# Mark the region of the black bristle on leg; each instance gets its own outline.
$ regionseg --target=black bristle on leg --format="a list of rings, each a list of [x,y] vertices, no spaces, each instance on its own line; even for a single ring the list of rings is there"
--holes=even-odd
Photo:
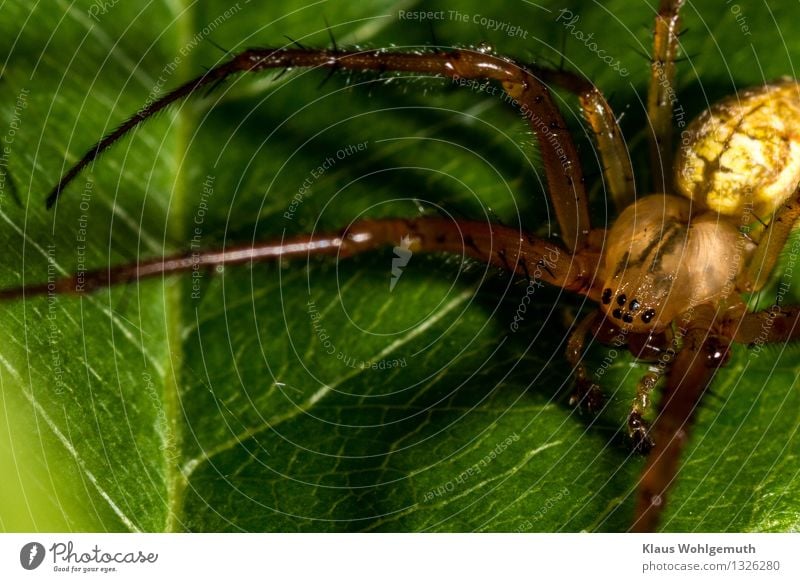
[[[331,44],[332,50],[337,53],[339,50],[337,43],[334,36],[329,22],[325,19],[326,28]]]
[[[208,38],[207,41],[213,46],[218,49],[224,54],[227,56],[231,54],[231,51],[223,47],[211,38]]]
[[[284,35],[285,38],[290,41],[290,43],[294,45],[298,48],[302,50],[308,50],[307,47],[302,44],[298,41],[286,35]]]

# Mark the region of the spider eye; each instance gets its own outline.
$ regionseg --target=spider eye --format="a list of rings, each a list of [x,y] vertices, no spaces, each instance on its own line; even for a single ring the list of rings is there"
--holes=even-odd
[[[644,323],[648,323],[652,320],[656,313],[654,309],[648,309],[642,314],[641,318]]]
[[[603,293],[602,298],[603,305],[604,304],[609,304],[611,300],[612,295],[612,291],[610,288],[606,288]]]
[[[632,299],[629,305],[629,309],[633,312],[637,311],[640,307],[641,305],[640,303],[636,298]]]
[[[617,297],[617,301],[618,305],[622,306],[626,303],[627,299],[627,298],[625,294],[621,294]]]
[[[622,317],[622,313],[620,309],[617,308],[612,311],[612,316],[618,319],[619,319]]]

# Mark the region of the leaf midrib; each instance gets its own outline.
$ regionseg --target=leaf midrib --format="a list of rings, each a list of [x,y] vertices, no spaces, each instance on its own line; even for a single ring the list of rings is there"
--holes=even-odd
[[[167,345],[167,368],[164,378],[163,406],[167,424],[166,446],[163,447],[167,494],[167,507],[164,530],[168,532],[181,531],[184,494],[189,481],[181,470],[180,462],[183,440],[183,419],[179,380],[184,364],[183,344],[181,334],[184,324],[182,309],[181,279],[164,284],[164,311]],[[180,107],[175,113],[175,154],[173,159],[180,160],[167,208],[165,240],[183,240],[187,229],[186,203],[187,191],[185,164],[190,140],[189,132],[195,121],[192,107]],[[191,40],[195,9],[194,5],[186,6],[186,0],[176,0],[183,17],[176,19],[178,51]],[[184,63],[181,82],[193,69],[193,51],[189,51]]]

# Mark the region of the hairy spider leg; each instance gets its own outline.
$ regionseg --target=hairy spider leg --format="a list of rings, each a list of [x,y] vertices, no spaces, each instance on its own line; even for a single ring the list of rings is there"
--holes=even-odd
[[[531,72],[543,81],[552,84],[570,92],[578,97],[583,116],[592,129],[599,153],[607,186],[618,213],[635,201],[636,193],[635,181],[628,149],[614,113],[601,91],[587,79],[565,70],[553,70],[534,65],[527,65]]]
[[[752,346],[767,343],[783,343],[794,340],[800,339],[800,306],[776,306],[755,312],[745,313],[738,319],[731,320],[727,323],[728,333],[735,342]]]
[[[667,373],[677,351],[674,338],[669,337],[665,334],[661,334],[658,338],[648,338],[648,342],[658,339],[669,342],[669,348],[664,344],[658,345],[659,356],[656,363],[637,382],[636,390],[627,419],[628,434],[634,445],[635,450],[642,453],[649,453],[656,444],[650,433],[650,426],[644,417],[651,404],[651,397],[659,381]],[[630,350],[635,354],[635,350]]]
[[[650,434],[650,427],[646,420],[644,420],[643,416],[649,407],[649,398],[655,388],[663,373],[655,372],[648,372],[640,378],[637,383],[636,394],[631,405],[631,409],[628,415],[626,423],[628,428],[628,434],[634,443],[634,450],[644,454],[649,453],[655,444]]]
[[[566,357],[573,370],[573,375],[575,382],[575,388],[570,400],[570,405],[586,407],[589,412],[596,413],[601,409],[603,402],[601,387],[592,381],[583,362],[583,355],[587,336],[592,333],[598,319],[602,315],[597,309],[583,318],[570,335],[567,344]]]
[[[654,192],[672,193],[674,189],[672,180],[673,164],[673,142],[672,111],[676,100],[675,79],[675,63],[679,46],[680,22],[679,11],[686,0],[660,0],[654,26],[654,40],[647,100],[648,116],[651,128],[650,139],[651,164]]]
[[[678,472],[678,464],[687,440],[694,414],[702,396],[710,384],[717,370],[727,363],[731,342],[749,345],[786,342],[800,339],[800,306],[781,307],[777,306],[750,314],[738,306],[719,317],[711,305],[697,307],[694,314],[683,316],[689,330],[683,334],[683,348],[676,354],[659,407],[659,415],[653,427],[653,436],[657,446],[650,454],[638,488],[636,514],[631,530],[641,532],[654,531],[659,524],[667,493]]]
[[[61,179],[48,196],[47,205],[51,207],[69,182],[101,153],[128,132],[169,105],[186,97],[202,87],[220,82],[236,73],[300,67],[342,69],[360,71],[427,73],[457,79],[487,79],[499,81],[529,124],[537,137],[546,173],[549,193],[564,244],[571,251],[585,247],[590,228],[589,214],[582,171],[577,152],[560,111],[555,105],[547,87],[526,69],[513,61],[477,51],[462,49],[447,51],[409,53],[389,50],[362,51],[269,48],[246,50],[174,90],[143,108],[90,148],[86,153]]]
[[[759,239],[757,248],[749,262],[747,268],[743,270],[737,282],[739,289],[745,292],[757,292],[765,286],[779,256],[785,246],[793,228],[800,217],[800,187],[799,185],[794,194],[788,199],[775,211],[772,219]]]
[[[666,501],[668,490],[677,476],[681,455],[685,447],[693,417],[702,396],[714,377],[716,370],[725,363],[728,353],[728,339],[711,333],[711,324],[690,318],[688,328],[682,336],[683,346],[676,355],[668,375],[659,408],[659,415],[651,431],[656,445],[648,456],[646,466],[638,485],[635,515],[630,531],[637,532],[653,532],[658,527]]]
[[[388,219],[355,221],[346,229],[333,233],[308,234],[216,250],[197,251],[104,268],[64,277],[48,283],[25,285],[0,291],[0,301],[52,293],[81,295],[112,285],[201,269],[316,256],[332,256],[343,258],[389,245],[397,245],[404,239],[410,242],[409,249],[416,252],[441,252],[475,259],[518,275],[536,271],[540,281],[577,293],[591,296],[594,267],[599,258],[596,252],[588,251],[572,254],[559,245],[511,228],[478,221],[458,221],[435,217],[422,217],[414,219]],[[545,264],[547,268],[535,269],[538,264]]]

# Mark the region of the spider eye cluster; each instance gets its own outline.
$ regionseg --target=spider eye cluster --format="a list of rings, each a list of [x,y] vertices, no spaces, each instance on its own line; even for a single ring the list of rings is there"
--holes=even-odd
[[[619,306],[611,309],[611,316],[628,324],[633,323],[635,315],[639,315],[640,319],[645,323],[650,323],[654,317],[656,313],[655,309],[650,308],[639,314],[642,304],[638,299],[634,298],[629,301],[625,293],[621,293],[616,296],[614,303]],[[602,300],[603,305],[610,305],[614,296],[614,292],[611,288],[607,288],[603,291]]]

